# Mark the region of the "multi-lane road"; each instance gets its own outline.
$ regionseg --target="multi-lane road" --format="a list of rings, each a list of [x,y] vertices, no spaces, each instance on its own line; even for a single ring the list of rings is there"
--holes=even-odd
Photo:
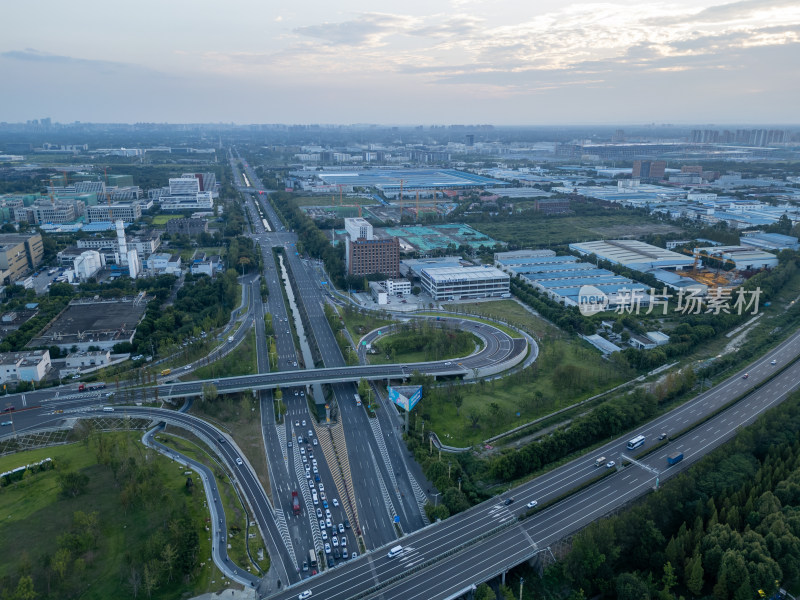
[[[311,589],[315,597],[338,600],[364,595],[397,600],[429,600],[451,598],[470,587],[507,570],[653,488],[656,475],[638,466],[629,465],[617,470],[595,465],[595,458],[602,456],[621,464],[623,455],[639,454],[658,443],[657,437],[664,432],[674,436],[749,390],[755,390],[731,407],[644,457],[638,461],[658,471],[661,482],[673,476],[734,436],[738,428],[753,422],[761,413],[781,402],[800,386],[800,333],[796,333],[766,356],[748,367],[748,378],[741,372],[688,403],[658,418],[634,432],[646,436],[647,444],[633,452],[627,450],[626,444],[631,435],[620,437],[597,449],[589,456],[582,457],[453,517],[405,537],[400,542],[405,549],[401,556],[389,559],[384,551],[363,557],[344,568],[303,583],[276,598],[292,598],[302,589]],[[608,475],[596,483],[549,506],[553,502],[602,474]],[[684,460],[671,468],[666,464],[666,456],[677,451],[684,452]],[[542,509],[520,522],[518,517],[529,510],[525,505],[534,499]],[[770,381],[766,381],[785,365],[791,365]]]
[[[428,528],[421,506],[426,498],[408,465],[393,420],[384,414],[373,420],[354,401],[355,379],[405,379],[415,370],[438,375],[473,375],[481,369],[512,362],[528,351],[527,343],[486,324],[454,319],[450,322],[464,329],[472,329],[484,342],[483,350],[463,359],[418,364],[347,367],[323,311],[326,292],[312,269],[294,251],[297,236],[285,230],[263,194],[244,194],[252,225],[250,234],[261,246],[264,262],[263,277],[269,293],[265,303],[258,302],[260,280],[244,280],[246,304],[236,342],[250,325],[256,327],[258,375],[158,386],[160,397],[201,395],[203,386],[213,380],[220,392],[260,390],[262,429],[271,485],[271,498],[264,492],[252,468],[230,438],[211,425],[187,414],[136,407],[117,407],[120,413],[165,421],[198,432],[229,467],[250,507],[272,558],[269,586],[262,583],[261,592],[274,593],[279,582],[297,584],[276,594],[278,598],[294,598],[303,589],[313,590],[315,598],[342,599],[358,596],[424,600],[450,597],[511,567],[652,488],[656,478],[668,479],[734,435],[737,429],[783,399],[800,385],[800,333],[794,335],[763,359],[718,386],[634,432],[646,436],[645,446],[630,452],[625,447],[629,435],[611,441],[597,450],[467,511]],[[14,407],[14,434],[63,425],[65,418],[103,416],[102,406],[114,401],[109,390],[79,394],[74,385],[7,398]],[[350,455],[353,506],[345,511],[341,478],[333,476],[339,461],[321,448],[329,429],[316,423],[316,406],[308,400],[309,384],[329,382],[339,410],[341,438],[336,449]],[[346,562],[323,550],[350,514],[368,550],[381,550]],[[324,368],[315,369],[296,350],[293,329],[305,326]],[[282,278],[271,249],[282,246],[283,256],[302,322],[284,301]],[[330,559],[337,567],[301,583],[309,575],[308,551],[318,549],[320,562]],[[641,466],[625,463],[624,456],[652,449],[660,433],[669,433],[670,442],[640,459]],[[287,412],[281,423],[275,419],[272,389],[280,386]],[[681,436],[677,435],[750,390],[741,401]],[[292,512],[291,491],[298,491],[303,501],[299,517]],[[685,460],[668,468],[666,455],[682,450]],[[518,520],[530,501],[537,500],[539,509],[523,521]],[[405,549],[399,557],[387,558],[385,550],[399,542]],[[265,315],[271,315],[274,330],[269,341],[264,330]],[[259,190],[261,183],[248,167],[247,178]],[[595,466],[600,456],[618,467]],[[352,553],[356,531],[346,530]],[[572,495],[601,474],[606,476]],[[270,343],[276,348],[270,362]]]

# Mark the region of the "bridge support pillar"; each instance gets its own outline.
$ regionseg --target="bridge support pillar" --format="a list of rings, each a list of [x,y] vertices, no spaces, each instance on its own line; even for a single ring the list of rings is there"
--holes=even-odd
[[[504,571],[501,576],[501,585],[505,585],[506,580],[506,576],[507,572]]]

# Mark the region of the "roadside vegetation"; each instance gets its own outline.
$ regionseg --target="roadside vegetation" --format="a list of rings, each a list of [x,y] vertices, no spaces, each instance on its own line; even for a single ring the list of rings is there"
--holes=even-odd
[[[795,394],[780,406],[768,412],[726,444],[682,474],[666,482],[657,493],[651,493],[623,513],[593,523],[571,540],[571,551],[539,579],[526,567],[515,570],[510,579],[517,582],[520,575],[525,576],[525,598],[572,599],[599,597],[626,600],[649,598],[669,599],[678,598],[749,599],[773,595],[780,586],[795,594],[800,590],[800,446],[796,433],[800,428],[800,394]]]
[[[201,483],[196,477],[184,475],[184,468],[140,444],[141,432],[90,433],[81,443],[13,454],[0,458],[0,471],[52,457],[54,469],[26,474],[21,480],[0,487],[0,567],[0,597],[41,600],[78,598],[95,599],[147,597],[168,600],[224,588],[220,573],[209,561],[211,546],[206,529],[208,514]]]
[[[470,332],[454,329],[437,327],[436,322],[424,321],[412,321],[398,324],[392,332],[378,339],[372,346],[377,352],[367,356],[370,364],[400,363],[404,364],[464,357],[472,353],[483,344]]]

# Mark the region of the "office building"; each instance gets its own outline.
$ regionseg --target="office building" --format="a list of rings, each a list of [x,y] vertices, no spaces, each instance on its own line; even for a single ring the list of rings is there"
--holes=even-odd
[[[666,162],[658,160],[654,161],[644,160],[634,160],[633,162],[632,179],[653,180],[661,180],[665,177]]]
[[[73,260],[73,270],[80,281],[86,281],[96,275],[105,265],[105,261],[104,256],[95,250],[86,250]]]
[[[456,267],[424,268],[421,273],[421,281],[423,289],[436,301],[494,297],[510,297],[510,276],[494,267],[476,266],[478,267]]]
[[[348,274],[355,275],[383,274],[390,276],[395,276],[399,274],[399,241],[395,237],[384,239],[365,239],[351,240],[348,236],[346,260]]]
[[[114,221],[121,220],[130,223],[132,223],[141,218],[142,214],[142,210],[141,205],[137,202],[131,202],[127,203],[117,203],[109,205],[100,205],[87,207],[86,212],[87,220],[91,223],[101,221]]]
[[[196,194],[201,192],[201,180],[193,175],[185,175],[179,178],[169,178],[169,195],[175,196],[179,196]]]
[[[348,218],[344,219],[345,230],[352,241],[360,239],[369,240],[373,240],[373,227],[369,222],[359,216],[358,218]]]
[[[42,236],[38,233],[32,234],[0,234],[0,278],[4,283],[17,281],[26,273],[35,269],[41,264],[43,255],[43,247]]]

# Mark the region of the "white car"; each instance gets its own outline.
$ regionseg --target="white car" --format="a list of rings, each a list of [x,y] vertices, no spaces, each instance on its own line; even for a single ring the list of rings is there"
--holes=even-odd
[[[302,420],[302,426],[305,427],[306,425],[306,421],[304,420]]]
[[[328,538],[327,531],[323,528],[321,528],[321,537],[323,541],[326,541]],[[324,525],[324,522],[323,523]]]
[[[325,547],[325,552],[326,554],[330,554],[331,552],[331,548],[330,544],[326,543],[325,542],[324,549]]]
[[[305,473],[305,475],[307,479],[311,479],[311,472],[308,470],[306,470]]]
[[[312,459],[312,462],[313,466],[317,466],[318,465],[317,460],[318,459]]]
[[[320,518],[319,523],[320,530],[324,530],[325,528],[325,523],[323,519],[321,519]]]
[[[237,457],[236,460],[236,464],[240,466],[244,464],[243,463],[242,459]]]
[[[606,464],[606,468],[611,468],[615,467],[616,464],[614,460],[610,461]]]
[[[326,495],[324,491],[320,491],[319,495],[322,500],[326,500]]]
[[[318,442],[316,438],[314,438],[312,442],[314,446],[317,446],[318,444]]]
[[[316,514],[318,519],[322,519],[322,510],[319,508],[316,509]]]
[[[301,454],[304,455],[306,454],[305,448],[301,446],[300,449]]]
[[[306,590],[302,592],[298,595],[298,600],[306,600],[306,599],[311,597],[312,593],[312,591],[310,590]]]
[[[331,511],[328,509],[325,510],[326,517],[330,519],[332,516]]]
[[[332,523],[330,518],[326,518],[325,523],[327,528],[332,528]]]
[[[338,547],[339,545],[339,541],[336,535],[333,535],[332,538],[332,542],[334,547]]]
[[[314,484],[313,480],[310,480],[308,481],[309,485],[310,488],[314,488]]]
[[[301,455],[301,458],[303,463],[307,463],[309,461],[304,453]]]
[[[318,474],[319,472],[317,466],[313,466],[313,472],[314,474]]]
[[[334,507],[338,507],[339,506],[339,502],[337,498],[333,498],[332,501],[332,503]]]
[[[308,433],[308,437],[311,438],[313,437],[313,432],[310,428],[307,433]]]
[[[345,530],[343,525],[344,524],[340,523],[338,525],[338,531],[343,534]]]
[[[323,483],[321,483],[319,484],[319,488],[322,492],[324,490],[324,486]]]
[[[530,509],[536,507],[538,503],[537,502],[536,500],[532,500],[526,504],[526,507]]]
[[[340,541],[340,545],[342,546],[346,546],[347,544],[347,540],[346,536],[341,536]]]

